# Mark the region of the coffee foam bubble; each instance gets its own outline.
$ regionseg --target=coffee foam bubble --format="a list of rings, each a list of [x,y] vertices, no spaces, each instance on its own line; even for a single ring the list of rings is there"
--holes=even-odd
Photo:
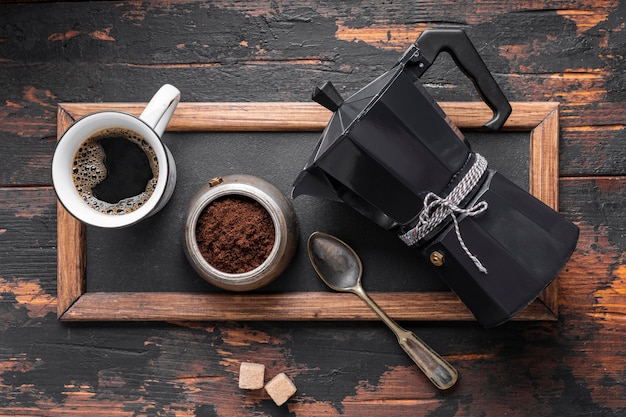
[[[108,128],[96,132],[84,141],[75,153],[72,168],[72,175],[75,188],[83,200],[91,207],[100,212],[111,215],[122,215],[135,211],[144,205],[152,195],[156,187],[159,172],[156,153],[144,138],[138,134],[125,128]],[[110,137],[120,137],[135,143],[147,155],[153,177],[149,181],[144,191],[138,195],[123,199],[116,203],[111,203],[100,200],[93,195],[93,188],[107,178],[107,170],[105,162],[105,153],[99,141]]]

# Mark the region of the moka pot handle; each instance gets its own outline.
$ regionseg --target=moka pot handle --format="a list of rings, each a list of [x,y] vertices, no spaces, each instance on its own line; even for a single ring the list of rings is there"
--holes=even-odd
[[[405,66],[414,73],[417,78],[421,77],[442,51],[450,54],[456,64],[461,70],[473,83],[480,96],[493,112],[493,118],[483,126],[490,130],[499,130],[505,123],[511,112],[510,104],[467,35],[462,29],[432,29],[423,31],[415,43],[415,50],[409,54],[410,49],[402,58],[406,61]]]

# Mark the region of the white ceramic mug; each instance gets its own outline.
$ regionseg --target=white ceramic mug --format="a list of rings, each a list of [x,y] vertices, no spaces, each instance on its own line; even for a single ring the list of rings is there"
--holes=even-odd
[[[58,141],[52,161],[52,178],[55,191],[59,200],[66,210],[80,221],[90,225],[107,228],[119,228],[134,224],[154,214],[164,207],[173,193],[176,181],[176,169],[173,156],[162,141],[161,137],[180,99],[180,91],[174,86],[166,84],[155,94],[139,117],[117,111],[102,111],[83,117],[71,126]],[[73,167],[76,154],[86,141],[107,129],[120,129],[132,133],[145,140],[152,149],[151,153],[156,157],[157,174],[152,185],[152,194],[137,208],[132,211],[121,214],[112,214],[100,211],[89,204],[79,192],[74,180]]]

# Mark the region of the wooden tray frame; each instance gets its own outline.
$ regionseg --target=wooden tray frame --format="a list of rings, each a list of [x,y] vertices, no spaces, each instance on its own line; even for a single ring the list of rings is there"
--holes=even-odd
[[[194,321],[247,320],[293,321],[306,320],[374,320],[378,317],[355,295],[329,292],[298,292],[274,294],[221,293],[123,292],[86,292],[86,251],[85,226],[71,216],[59,203],[57,207],[58,260],[57,313],[61,321]],[[329,119],[331,113],[315,103],[180,103],[168,127],[168,131],[322,131]],[[510,131],[530,131],[530,193],[558,211],[558,158],[559,124],[558,103],[527,102],[512,104],[513,111],[504,128]],[[395,320],[427,321],[474,321],[474,317],[452,292],[375,292],[371,297]],[[77,119],[94,112],[105,110],[117,110],[139,115],[146,103],[65,103],[58,106],[57,134],[59,138]],[[439,105],[460,129],[478,129],[491,118],[491,112],[483,103],[443,102]],[[557,320],[558,308],[558,285],[556,280],[529,306],[516,316],[514,320]]]

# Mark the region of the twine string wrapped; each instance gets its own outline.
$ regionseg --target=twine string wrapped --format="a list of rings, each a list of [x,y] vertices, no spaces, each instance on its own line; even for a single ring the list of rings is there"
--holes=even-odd
[[[407,232],[399,236],[404,243],[410,246],[418,242],[434,229],[450,215],[453,221],[457,238],[461,247],[467,255],[481,272],[487,274],[487,270],[477,257],[469,250],[461,234],[457,215],[475,216],[487,210],[488,206],[487,202],[482,201],[467,208],[462,208],[458,206],[477,185],[487,168],[487,160],[478,153],[473,165],[461,180],[445,198],[443,198],[430,191],[424,199],[423,207],[419,214],[417,224]]]

